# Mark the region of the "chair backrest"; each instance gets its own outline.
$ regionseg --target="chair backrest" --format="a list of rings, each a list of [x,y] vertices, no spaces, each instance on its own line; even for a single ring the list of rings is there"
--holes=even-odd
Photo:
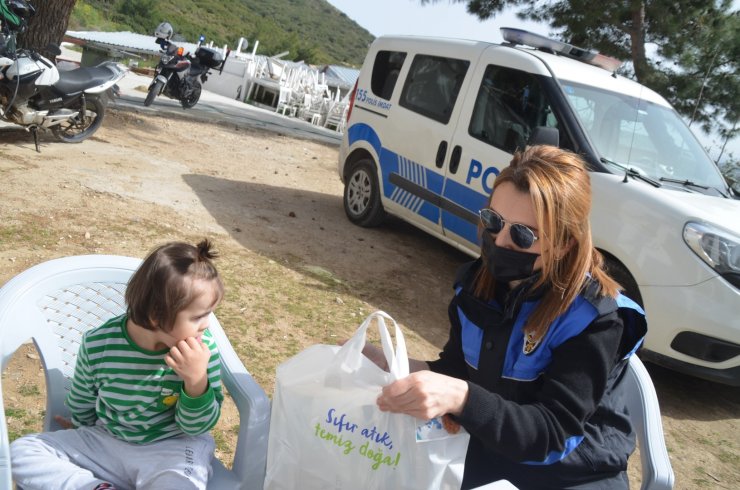
[[[59,429],[53,415],[69,416],[64,402],[74,370],[77,350],[84,332],[125,311],[124,292],[130,276],[141,263],[140,259],[116,256],[89,255],[62,258],[46,262],[33,267],[13,278],[0,289],[0,358],[3,370],[13,353],[25,342],[32,340],[37,348],[46,376],[47,400],[43,431]],[[222,363],[222,379],[237,407],[240,417],[240,430],[232,470],[226,470],[220,462],[214,462],[214,476],[209,483],[209,488],[248,488],[259,489],[263,486],[269,425],[270,401],[243,365],[234,351],[217,319],[212,315],[210,321],[210,330],[218,345]],[[10,488],[11,483],[8,435],[0,390],[0,488]]]
[[[627,393],[627,406],[633,426],[636,432],[640,451],[642,470],[641,490],[665,490],[673,488],[674,476],[664,439],[659,405],[654,386],[648,372],[641,361],[636,355],[632,355],[629,360],[628,368],[625,374],[625,381]]]
[[[281,86],[279,90],[279,96],[277,106],[278,104],[278,109],[282,105],[287,104],[290,102],[292,94],[292,89],[285,86]]]

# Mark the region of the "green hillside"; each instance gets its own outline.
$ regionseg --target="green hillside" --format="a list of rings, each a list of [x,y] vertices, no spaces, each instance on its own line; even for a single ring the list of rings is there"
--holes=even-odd
[[[248,39],[250,52],[255,40],[259,40],[258,53],[268,55],[289,51],[287,59],[304,61],[315,64],[328,63],[360,67],[374,36],[324,0],[78,0],[69,23],[69,30],[99,30],[104,31],[125,30],[145,34],[152,33],[159,23],[166,20],[172,24],[176,34],[182,35],[187,41],[196,42],[200,34],[206,35],[206,42],[212,41],[217,45],[227,44],[234,49],[240,37]]]

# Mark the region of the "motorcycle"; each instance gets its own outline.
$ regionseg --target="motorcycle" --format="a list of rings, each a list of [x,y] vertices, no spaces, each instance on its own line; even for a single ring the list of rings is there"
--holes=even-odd
[[[19,49],[16,44],[16,35],[24,31],[29,18],[34,15],[35,9],[24,0],[0,0],[5,3],[0,10],[0,20],[2,24],[0,31],[0,119],[25,127],[32,132],[37,153],[39,150],[38,129],[49,130],[62,142],[77,143],[87,139],[97,131],[103,122],[108,94],[117,92],[117,82],[125,76],[126,70],[114,62],[105,62],[93,67],[80,68],[68,71],[59,71],[53,63],[32,49]],[[58,56],[61,52],[59,46],[49,45],[46,49]]]
[[[163,94],[172,99],[179,100],[184,109],[191,108],[196,105],[200,98],[203,84],[211,73],[209,69],[219,69],[219,74],[222,73],[225,59],[218,50],[198,45],[194,55],[184,54],[184,49],[169,41],[158,37],[157,41],[163,49],[160,59],[155,69],[153,80],[148,88],[148,92],[144,102],[144,106],[150,106],[158,95]]]

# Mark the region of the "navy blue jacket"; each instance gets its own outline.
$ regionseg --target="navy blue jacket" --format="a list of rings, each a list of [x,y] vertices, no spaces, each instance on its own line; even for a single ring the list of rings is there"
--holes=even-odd
[[[555,320],[537,348],[528,355],[523,352],[523,324],[538,303],[543,291],[531,291],[526,282],[510,292],[505,285],[497,285],[496,301],[483,302],[472,295],[472,279],[480,264],[480,259],[463,267],[455,285],[456,294],[449,305],[450,336],[438,360],[428,363],[433,371],[467,380],[469,385],[469,398],[458,420],[471,435],[462,488],[471,488],[500,479],[506,479],[522,489],[607,488],[627,488],[626,473],[627,461],[635,446],[635,438],[625,407],[622,381],[628,358],[637,350],[647,330],[644,314],[638,305],[621,295],[617,299],[597,296],[595,284],[588,284],[567,311]]]

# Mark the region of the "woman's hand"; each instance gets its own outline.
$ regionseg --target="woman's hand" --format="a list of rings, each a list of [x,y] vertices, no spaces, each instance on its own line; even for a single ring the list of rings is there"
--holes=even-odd
[[[459,415],[467,401],[468,395],[468,385],[466,381],[425,370],[416,372],[389,385],[384,387],[377,401],[379,408],[383,411],[407,414],[423,420],[428,420],[446,414]]]

